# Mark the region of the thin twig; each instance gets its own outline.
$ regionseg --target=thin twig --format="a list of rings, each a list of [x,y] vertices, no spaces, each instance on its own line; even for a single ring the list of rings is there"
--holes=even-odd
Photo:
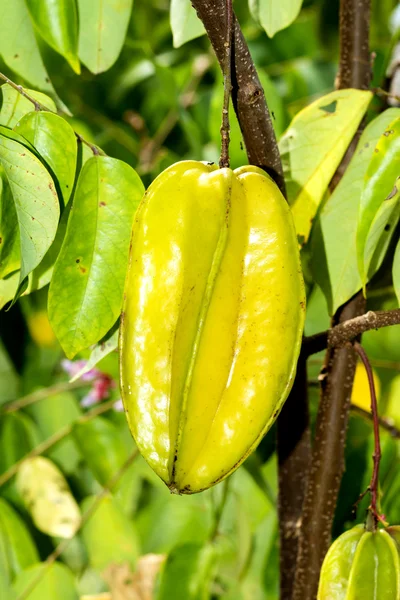
[[[0,415],[6,413],[11,413],[26,407],[43,399],[57,395],[61,393],[90,386],[92,383],[79,380],[73,383],[67,382],[60,383],[49,387],[37,390],[25,396],[0,407]]]
[[[232,0],[226,0],[226,34],[224,46],[225,54],[223,62],[223,70],[224,92],[222,114],[222,122],[220,130],[221,134],[221,152],[219,164],[220,168],[229,168],[230,164],[229,153],[230,131],[229,116],[229,105],[232,88],[232,75],[231,71],[232,53],[233,16]]]
[[[38,101],[25,90],[22,86],[17,84],[7,77],[7,76],[0,72],[0,78],[7,83],[17,91],[20,95],[24,97],[34,105],[36,111],[49,112],[53,114],[62,114],[62,112],[60,111],[55,112],[42,103]],[[74,131],[74,133],[77,139],[91,149],[94,155],[105,155],[105,153],[96,146],[84,139],[81,135]]]
[[[94,501],[82,517],[79,528],[75,533],[75,536],[93,515],[100,505],[102,501],[112,490],[139,454],[136,449],[129,457],[121,467],[105,485],[96,497]],[[42,579],[52,565],[61,555],[66,549],[73,538],[69,539],[64,539],[47,558],[43,563],[43,568],[38,574],[22,592],[18,597],[17,600],[25,600]]]
[[[377,401],[374,381],[372,368],[367,355],[365,351],[359,343],[355,340],[353,347],[362,361],[366,370],[369,384],[371,400],[371,412],[373,421],[374,437],[373,470],[369,487],[371,494],[371,500],[370,511],[372,518],[371,523],[367,522],[367,527],[371,526],[372,531],[376,531],[378,523],[381,519],[378,510],[378,498],[379,476],[379,471],[381,456],[380,434],[379,425],[379,419]]]
[[[210,542],[214,542],[219,532],[219,528],[221,520],[226,503],[229,487],[229,483],[230,479],[228,478],[223,481],[222,498],[215,512],[215,516],[214,525],[210,537]]]
[[[393,309],[384,311],[371,311],[339,324],[330,329],[320,333],[304,338],[303,343],[303,353],[307,356],[317,353],[326,348],[339,348],[344,346],[366,331],[377,329],[400,324],[400,309]]]
[[[110,400],[99,405],[69,424],[63,427],[47,439],[45,440],[16,462],[0,476],[0,488],[17,473],[22,463],[31,458],[38,456],[42,454],[58,443],[63,439],[72,433],[74,427],[78,424],[84,423],[112,409],[115,403],[115,400]]]
[[[379,423],[380,427],[386,431],[395,439],[400,439],[400,430],[388,419],[384,417],[379,417]],[[351,404],[350,408],[352,412],[358,415],[366,420],[371,421],[373,420],[372,414],[368,411],[354,404]]]

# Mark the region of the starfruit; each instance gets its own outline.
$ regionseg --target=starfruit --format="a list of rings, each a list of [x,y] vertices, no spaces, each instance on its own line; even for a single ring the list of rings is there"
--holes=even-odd
[[[183,161],[168,168],[156,178],[146,193],[135,217],[122,316],[120,344],[121,391],[129,425],[140,451],[149,464],[174,493],[193,493],[209,488],[235,470],[255,448],[276,418],[291,388],[300,348],[304,320],[305,300],[297,240],[290,210],[277,186],[263,170],[249,166],[233,170],[195,161]]]
[[[400,600],[400,527],[390,527],[372,532],[367,531],[363,525],[358,525],[340,536],[330,548],[324,560],[321,572],[318,594],[318,600]]]

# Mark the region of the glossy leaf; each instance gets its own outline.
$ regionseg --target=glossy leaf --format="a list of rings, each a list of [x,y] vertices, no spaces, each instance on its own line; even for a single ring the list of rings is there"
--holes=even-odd
[[[15,128],[15,131],[21,135],[31,143],[40,155],[53,177],[54,181],[58,183],[61,192],[64,205],[68,202],[72,191],[75,177],[77,158],[77,142],[76,137],[72,128],[66,120],[55,114],[48,112],[32,112],[22,118]]]
[[[301,8],[303,0],[249,0],[250,9],[255,19],[257,19],[266,32],[268,36],[272,38],[277,32],[289,26],[297,17]]]
[[[73,537],[80,525],[80,511],[61,472],[49,459],[40,456],[28,459],[20,466],[16,479],[16,485],[20,495],[36,526],[39,530],[50,535],[65,538]]]
[[[79,57],[88,69],[94,73],[100,73],[110,68],[118,58],[123,45],[132,10],[133,0],[99,0],[78,0],[79,18]]]
[[[30,533],[21,517],[4,499],[0,498],[0,563],[5,565],[8,577],[8,581],[12,581],[17,574],[39,560],[39,555]]]
[[[15,206],[11,191],[3,169],[0,165],[0,279],[19,269],[20,265],[20,237],[18,225],[18,220]]]
[[[9,69],[15,72],[32,85],[50,94],[55,95],[54,89],[51,83],[40,54],[38,44],[36,40],[33,27],[26,4],[24,0],[2,0],[0,4],[0,54]]]
[[[176,49],[187,42],[204,34],[205,30],[203,24],[197,16],[196,12],[191,3],[190,0],[171,0],[170,9],[170,21],[173,37],[173,44]]]
[[[10,128],[13,128],[19,121],[26,114],[35,110],[33,103],[23,96],[16,90],[8,84],[5,84],[0,87],[0,124]],[[49,96],[35,90],[26,89],[27,93],[50,110],[55,112],[57,109],[55,103]]]
[[[47,439],[64,427],[73,422],[80,417],[82,413],[77,400],[71,392],[65,392],[54,396],[45,398],[28,406],[28,411],[36,423],[43,440]],[[79,450],[76,446],[71,436],[67,436],[48,451],[47,455],[52,460],[67,474],[73,473],[81,457]]]
[[[400,304],[400,239],[397,245],[394,257],[393,266],[393,281],[395,292],[397,296],[399,304]]]
[[[80,73],[80,66],[77,54],[78,46],[78,23],[76,3],[75,0],[27,0],[27,5],[34,23],[39,33],[46,42],[66,59],[74,71],[78,74]]]
[[[58,200],[53,181],[45,168],[36,156],[18,142],[3,135],[3,131],[0,131],[0,162],[2,166],[13,196],[19,225],[21,250],[21,268],[19,280],[20,284],[28,274],[39,264],[54,239],[57,228],[60,210]]]
[[[400,116],[394,121],[389,124],[378,140],[364,178],[364,187],[360,203],[360,208],[357,232],[357,252],[358,266],[364,287],[368,279],[368,270],[371,258],[384,230],[389,224],[391,214],[396,211],[399,200],[398,180],[400,176]],[[379,231],[373,235],[373,244],[367,242],[373,226],[374,219],[378,219],[380,223]],[[396,223],[391,223],[393,231]]]
[[[20,573],[13,584],[13,588],[18,597],[21,595],[32,585],[32,588],[28,595],[23,597],[27,600],[54,600],[57,598],[64,600],[79,600],[74,578],[70,570],[64,565],[58,562],[55,562],[49,566],[43,563],[39,563],[31,567]]]
[[[125,276],[127,265],[132,219],[143,192],[143,186],[137,174],[129,165],[112,158],[96,156],[88,160],[80,173],[64,241],[55,266],[49,292],[49,317],[53,328],[67,356],[71,358],[79,351],[99,341],[112,326],[120,314]]]
[[[117,428],[109,421],[102,417],[98,417],[84,423],[79,423],[74,427],[73,434],[76,443],[89,467],[100,484],[106,484],[127,459],[127,452],[123,441]]]
[[[139,554],[139,549],[137,535],[132,521],[125,516],[117,501],[110,496],[106,496],[101,502],[87,522],[83,525],[82,536],[87,549],[90,563],[92,567],[103,570],[111,564],[119,564],[127,562],[134,567]],[[81,505],[82,514],[89,510],[95,500],[95,497],[87,497]]]
[[[299,241],[302,245],[308,240],[313,220],[331,179],[337,168],[365,112],[372,97],[372,92],[350,89],[333,92],[319,99],[298,113],[279,142],[287,187],[288,198],[291,205]]]
[[[356,237],[359,205],[364,183],[364,178],[376,144],[384,130],[400,113],[399,109],[392,108],[381,114],[368,125],[361,137],[353,157],[342,179],[322,209],[315,227],[311,246],[312,250],[311,266],[313,277],[324,293],[331,315],[340,306],[355,294],[363,285],[358,271],[356,251]]]
[[[175,548],[169,555],[163,567],[158,592],[156,596],[156,600],[170,600],[172,597],[175,600],[202,600],[210,597],[210,588],[215,562],[215,551],[213,545],[186,544]]]

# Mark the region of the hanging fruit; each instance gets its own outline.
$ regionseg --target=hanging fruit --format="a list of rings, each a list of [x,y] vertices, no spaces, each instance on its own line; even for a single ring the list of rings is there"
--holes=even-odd
[[[318,595],[318,600],[400,600],[400,527],[390,527],[369,532],[364,525],[358,525],[340,536],[333,544],[325,557],[321,572]]]
[[[289,207],[275,183],[263,170],[250,166],[233,170],[195,161],[184,161],[171,166],[159,175],[145,194],[135,219],[123,310],[120,342],[121,390],[130,428],[142,455],[173,492],[190,494],[209,488],[235,470],[255,448],[276,418],[291,388],[299,354],[304,321],[305,297],[296,235]]]

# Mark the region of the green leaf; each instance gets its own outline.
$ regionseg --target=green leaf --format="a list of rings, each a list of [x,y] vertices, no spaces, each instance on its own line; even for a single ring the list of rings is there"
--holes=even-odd
[[[254,18],[259,21],[269,37],[271,38],[279,31],[289,26],[297,17],[301,8],[303,0],[249,0],[250,9]]]
[[[81,416],[82,412],[75,396],[70,392],[65,392],[54,396],[45,398],[32,404],[27,410],[36,423],[41,434],[43,441],[56,433],[64,427],[73,422]],[[48,451],[47,456],[57,464],[67,474],[72,474],[81,458],[81,455],[71,436],[67,436]]]
[[[16,487],[37,528],[41,531],[50,535],[68,539],[73,537],[80,525],[80,511],[62,473],[49,459],[39,456],[25,460],[19,468],[16,480]]]
[[[39,555],[30,533],[24,522],[18,514],[4,499],[0,498],[0,563],[5,564],[8,576],[8,581],[12,581],[17,574],[39,560]]]
[[[133,0],[92,0],[78,0],[79,18],[79,57],[88,69],[94,73],[100,73],[109,69],[117,59],[121,51],[125,38],[132,10]]]
[[[68,61],[72,69],[78,74],[80,74],[80,63],[77,55],[78,45],[78,23],[76,3],[75,0],[27,0],[27,4],[32,18],[37,30],[42,37],[48,44]]]
[[[30,272],[39,264],[54,239],[56,233],[60,211],[59,204],[53,181],[45,168],[36,156],[19,143],[5,136],[0,127],[0,160],[13,196],[19,225],[21,250],[21,268],[19,280],[20,284]]]
[[[374,240],[375,244],[369,248],[369,256],[365,256],[368,237],[375,217],[380,209],[384,209],[387,219],[381,219],[383,231],[387,224],[392,212],[399,200],[397,182],[399,178],[400,138],[400,117],[397,117],[386,129],[380,137],[375,148],[364,178],[364,189],[361,197],[357,236],[357,255],[359,271],[364,288],[368,279],[369,260],[373,254],[376,245],[380,239],[380,235],[375,235]]]
[[[143,192],[143,186],[136,172],[124,162],[112,158],[96,156],[86,162],[80,173],[64,241],[55,265],[49,292],[49,320],[67,356],[71,358],[79,351],[99,341],[112,326],[120,314],[133,216]]]
[[[82,536],[88,552],[90,564],[94,568],[102,570],[111,564],[129,563],[133,568],[139,555],[139,549],[137,536],[133,522],[125,516],[117,501],[110,495],[103,498],[94,512],[82,528]],[[96,500],[95,496],[85,498],[81,506],[82,514],[85,514]]]
[[[19,278],[20,276],[19,271],[17,271],[0,280],[0,309],[2,308],[15,297],[18,289]]]
[[[170,553],[162,570],[161,579],[158,592],[156,596],[156,600],[170,600],[172,597],[175,600],[204,600],[210,597],[210,587],[214,570],[215,562],[215,549],[210,543],[204,546],[197,544],[186,544],[177,547]]]
[[[32,85],[54,96],[55,92],[48,75],[42,60],[27,7],[26,6],[24,0],[2,0],[0,4],[0,54],[7,66]]]
[[[364,184],[364,177],[377,142],[383,132],[392,120],[400,114],[400,109],[391,108],[387,110],[371,122],[362,134],[353,157],[342,179],[322,209],[314,230],[312,240],[312,255],[311,266],[313,277],[321,288],[326,298],[330,314],[334,313],[339,307],[353,296],[363,286],[358,270],[356,248],[356,235],[360,200]]]
[[[3,169],[4,168],[0,167],[0,279],[5,277],[14,271],[18,270],[20,266],[20,239],[17,214],[11,191]]]
[[[0,87],[0,124],[10,128],[13,128],[23,116],[35,110],[33,103],[23,96],[9,84],[5,84]],[[56,112],[57,108],[53,100],[48,96],[35,90],[26,89],[25,91],[32,97],[50,110]]]
[[[118,430],[111,422],[102,417],[97,417],[87,422],[76,424],[73,430],[73,435],[79,449],[86,462],[96,478],[102,485],[106,484],[127,459],[127,450]]]
[[[25,600],[55,600],[57,597],[61,600],[80,600],[76,589],[74,577],[70,570],[59,562],[55,562],[49,566],[44,563],[39,563],[31,567],[20,573],[13,584],[13,588],[18,596],[22,595],[26,589],[30,588],[35,581],[35,585],[25,598]]]
[[[372,92],[350,89],[333,92],[319,99],[298,113],[279,142],[287,187],[288,198],[291,205],[299,241],[302,245],[308,240],[313,220],[331,179],[337,168],[372,98]]]
[[[33,422],[30,417],[22,413],[12,413],[2,416],[1,420],[0,441],[0,473],[4,472],[37,446],[40,441],[40,435],[35,424]]]
[[[19,387],[19,379],[13,364],[3,344],[0,339],[0,405],[16,399]],[[1,307],[1,301],[0,303],[0,309]]]
[[[31,143],[40,155],[53,177],[54,181],[58,183],[61,192],[64,205],[68,203],[74,184],[77,159],[77,141],[73,130],[69,123],[59,116],[48,112],[31,112],[22,118],[15,128],[15,131],[21,135]]]
[[[171,0],[170,9],[170,21],[173,37],[173,47],[178,48],[189,41],[203,35],[205,31],[203,24],[197,16],[196,12],[191,3],[190,0]]]
[[[393,281],[395,292],[397,296],[399,304],[400,304],[400,240],[398,241],[395,252],[393,264]]]

